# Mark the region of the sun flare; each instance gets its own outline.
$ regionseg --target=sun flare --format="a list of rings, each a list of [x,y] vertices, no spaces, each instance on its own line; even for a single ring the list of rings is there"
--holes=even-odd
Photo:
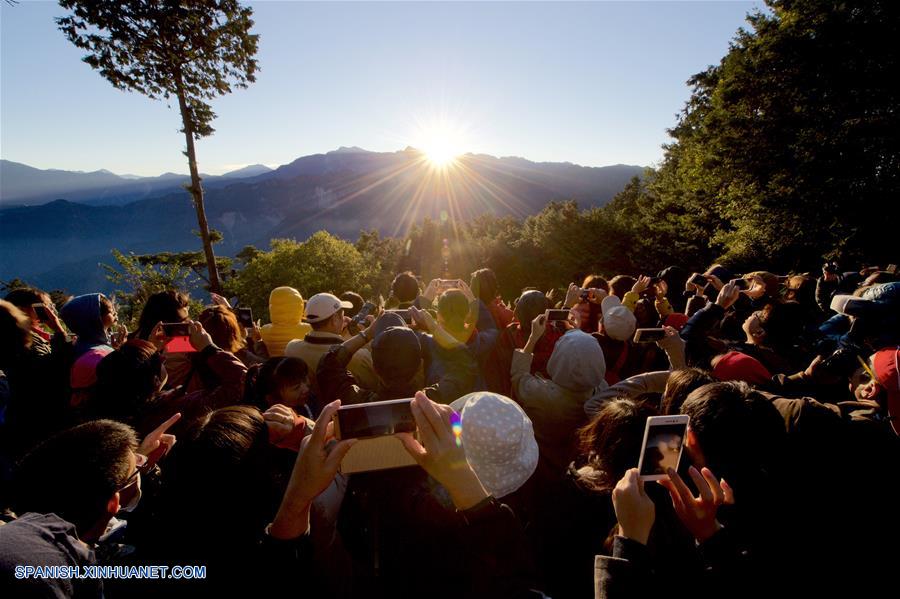
[[[453,165],[459,156],[466,152],[463,130],[447,120],[441,119],[420,127],[417,137],[418,148],[422,151],[428,163],[436,169],[444,169]]]

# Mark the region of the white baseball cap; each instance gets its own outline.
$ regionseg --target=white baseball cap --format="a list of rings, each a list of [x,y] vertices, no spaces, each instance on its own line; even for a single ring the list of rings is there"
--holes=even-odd
[[[460,414],[461,437],[467,461],[488,492],[496,498],[500,498],[517,490],[531,477],[537,467],[539,453],[531,421],[519,405],[505,396],[488,392],[474,392],[459,398],[449,405]]]
[[[633,313],[629,309],[622,305],[620,299],[613,295],[609,295],[602,300],[601,304],[602,320],[603,328],[607,335],[614,340],[625,341],[632,337],[636,328],[636,319]]]
[[[332,316],[338,311],[342,309],[349,309],[353,307],[352,303],[346,301],[342,301],[334,295],[327,293],[320,293],[314,295],[307,300],[305,307],[305,314],[303,321],[309,323],[315,323],[323,321]]]

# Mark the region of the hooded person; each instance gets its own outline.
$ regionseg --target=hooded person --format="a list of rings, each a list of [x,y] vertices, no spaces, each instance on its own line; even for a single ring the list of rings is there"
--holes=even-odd
[[[77,337],[74,346],[74,362],[70,370],[71,404],[77,406],[90,396],[91,391],[96,382],[96,367],[105,356],[113,351],[108,331],[117,321],[117,313],[111,301],[101,294],[95,293],[78,296],[68,301],[61,309],[61,317],[66,325]]]
[[[302,321],[305,315],[303,298],[299,291],[291,287],[283,286],[271,290],[269,301],[269,308],[271,323],[264,325],[261,329],[261,335],[270,357],[280,357],[284,355],[286,345],[293,339],[302,339],[313,329],[310,325]]]
[[[577,329],[569,331],[558,340],[548,363],[550,381],[530,373],[534,347],[543,332],[545,316],[540,316],[532,323],[532,333],[525,347],[514,352],[511,368],[512,385],[518,401],[535,426],[535,434],[541,454],[540,465],[542,480],[556,480],[564,475],[576,452],[574,432],[586,423],[584,405],[596,387],[606,387],[605,375],[606,365],[603,353],[595,338]]]

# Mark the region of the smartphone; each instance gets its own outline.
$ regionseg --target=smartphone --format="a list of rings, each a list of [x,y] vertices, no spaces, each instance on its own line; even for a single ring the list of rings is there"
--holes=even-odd
[[[40,321],[45,322],[49,319],[49,315],[48,311],[47,306],[42,303],[33,303],[32,306],[37,316]]]
[[[665,329],[661,328],[640,328],[635,331],[633,339],[634,343],[648,343],[658,341],[666,337]]]
[[[439,289],[443,290],[454,289],[460,286],[458,280],[438,279],[438,285]]]
[[[166,345],[166,351],[170,353],[186,353],[197,351],[190,343],[190,323],[163,323],[162,325],[165,336],[170,339]]]
[[[749,280],[742,278],[737,278],[739,279],[734,279],[730,281],[738,290],[748,290],[750,285]]]
[[[686,414],[672,416],[654,416],[647,419],[638,467],[640,478],[645,481],[650,480],[659,480],[667,478],[666,469],[671,468],[677,471],[687,433],[689,418]]]
[[[394,313],[402,317],[406,324],[409,325],[413,323],[412,315],[409,309],[392,309],[384,311],[387,313]]]
[[[547,321],[565,321],[569,319],[570,314],[570,310],[560,309],[551,309],[547,311]]]
[[[353,319],[353,321],[358,327],[365,323],[367,316],[372,315],[376,308],[376,306],[373,302],[367,301]]]
[[[242,327],[249,328],[253,328],[254,324],[252,312],[252,309],[248,307],[244,308],[237,308],[236,311],[237,319],[239,323]]]
[[[691,277],[688,282],[692,284],[702,288],[706,286],[709,281],[704,277],[698,273],[694,273]]]
[[[401,432],[415,432],[416,424],[411,409],[412,398],[374,402],[340,407],[334,417],[334,431],[336,439],[366,438],[391,435]]]

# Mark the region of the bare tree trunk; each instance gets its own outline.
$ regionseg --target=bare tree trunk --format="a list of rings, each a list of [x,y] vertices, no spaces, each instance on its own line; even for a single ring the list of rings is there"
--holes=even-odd
[[[209,282],[210,292],[221,293],[218,271],[210,237],[209,228],[205,212],[203,191],[199,174],[197,167],[192,123],[187,104],[179,85],[178,101],[183,122],[186,141],[186,154],[188,158],[191,179],[191,183],[188,189],[191,194],[195,208],[209,275]]]

